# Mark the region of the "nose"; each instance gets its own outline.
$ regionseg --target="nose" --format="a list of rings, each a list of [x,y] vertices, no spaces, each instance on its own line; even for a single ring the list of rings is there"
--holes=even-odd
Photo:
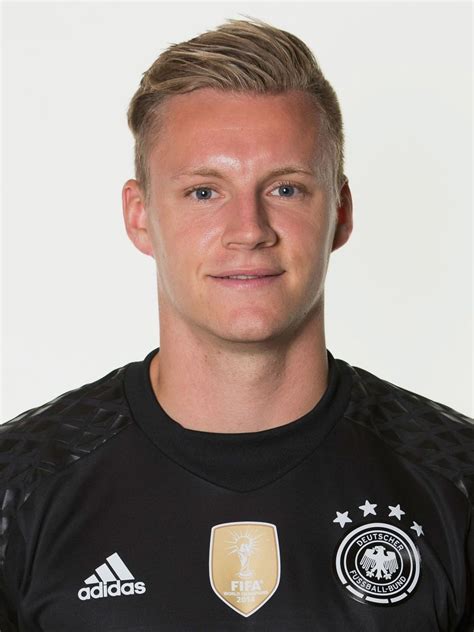
[[[237,196],[228,202],[224,218],[225,223],[222,238],[222,242],[225,248],[237,249],[241,248],[248,249],[270,246],[277,242],[278,236],[271,224],[271,220],[262,200],[256,195],[243,195]]]

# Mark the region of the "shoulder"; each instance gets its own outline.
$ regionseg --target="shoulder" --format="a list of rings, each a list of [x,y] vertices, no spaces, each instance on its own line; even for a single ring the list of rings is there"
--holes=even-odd
[[[123,391],[124,366],[114,370],[97,380],[69,391],[40,406],[28,410],[0,425],[0,501],[2,505],[2,518],[5,525],[5,516],[9,516],[25,502],[33,490],[46,478],[78,461],[92,452],[132,422]]]
[[[394,450],[417,464],[440,474],[451,481],[474,503],[474,420],[448,406],[406,389],[380,378],[366,370],[340,361],[352,376],[352,391],[349,405],[344,415],[347,420],[365,427],[373,432]]]

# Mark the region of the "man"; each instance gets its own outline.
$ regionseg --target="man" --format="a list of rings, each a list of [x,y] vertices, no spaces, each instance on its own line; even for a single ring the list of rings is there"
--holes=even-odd
[[[474,429],[462,414],[334,358],[326,347],[324,327],[324,284],[330,253],[348,241],[352,230],[352,196],[343,168],[342,120],[337,98],[307,47],[293,35],[257,21],[235,21],[166,50],[146,72],[129,108],[129,122],[136,141],[136,177],[123,186],[124,224],[135,247],[156,260],[160,321],[160,346],[141,361],[131,363],[21,415],[1,427],[2,469],[1,630],[265,631],[472,631]]]

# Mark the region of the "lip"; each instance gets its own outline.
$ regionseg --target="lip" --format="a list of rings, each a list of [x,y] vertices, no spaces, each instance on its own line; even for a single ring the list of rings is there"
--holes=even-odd
[[[256,269],[236,269],[220,272],[219,275],[209,275],[215,278],[221,278],[229,276],[246,275],[258,276],[262,277],[271,276],[277,276],[281,275],[284,271],[276,269],[262,268],[258,268]]]
[[[267,287],[279,282],[279,278],[283,275],[284,271],[277,274],[262,276],[258,278],[245,280],[243,279],[232,279],[217,277],[211,277],[215,282],[224,287],[239,289],[255,289]],[[241,274],[251,274],[249,272]]]

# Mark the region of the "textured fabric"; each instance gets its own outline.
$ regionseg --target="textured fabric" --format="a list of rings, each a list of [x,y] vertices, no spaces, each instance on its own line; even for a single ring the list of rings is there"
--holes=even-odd
[[[100,380],[68,392],[39,407],[28,410],[0,426],[0,476],[2,507],[2,518],[0,522],[0,587],[3,610],[0,614],[0,632],[18,629],[7,622],[15,619],[15,612],[10,611],[4,596],[8,589],[5,583],[5,555],[12,524],[18,512],[34,490],[49,476],[64,469],[92,451],[131,422],[130,414],[122,395],[123,367],[111,372]]]
[[[351,367],[353,378],[353,388],[351,402],[344,417],[371,430],[402,455],[448,478],[467,496],[474,499],[474,430],[471,419],[446,406],[396,386],[378,378],[367,371]]]
[[[329,355],[328,390],[312,411],[282,427],[258,433],[226,434],[189,431],[170,418],[153,396],[148,370],[156,348],[141,362],[131,363],[0,426],[0,632],[169,631],[178,630],[304,632],[309,631],[472,632],[474,536],[472,517],[474,471],[474,427],[471,420],[452,409],[401,388]]]

